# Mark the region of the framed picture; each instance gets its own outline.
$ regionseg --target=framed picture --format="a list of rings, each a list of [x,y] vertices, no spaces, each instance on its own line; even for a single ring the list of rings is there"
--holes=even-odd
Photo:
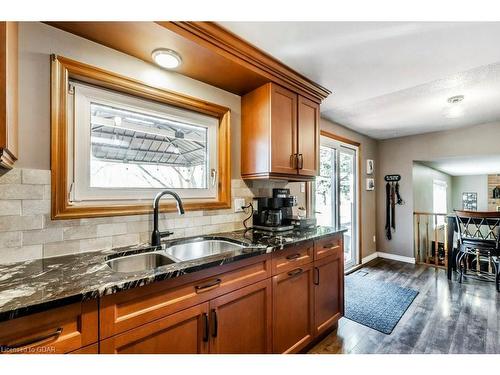
[[[374,191],[375,189],[375,185],[374,178],[367,178],[366,181],[366,190],[369,191]]]
[[[374,171],[374,161],[371,159],[367,159],[366,162],[366,172],[368,175],[372,175]]]
[[[477,211],[477,193],[475,192],[463,192],[462,195],[462,208],[465,210],[473,211]]]

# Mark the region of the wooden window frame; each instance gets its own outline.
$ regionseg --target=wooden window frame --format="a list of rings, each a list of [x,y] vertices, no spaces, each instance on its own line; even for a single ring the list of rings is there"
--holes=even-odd
[[[52,55],[51,61],[51,219],[70,219],[147,214],[152,212],[152,204],[136,203],[117,204],[101,203],[89,205],[75,205],[69,203],[68,178],[68,167],[67,146],[68,142],[67,121],[67,100],[70,78],[141,98],[190,110],[215,117],[219,120],[218,139],[218,159],[217,172],[218,176],[217,199],[185,199],[184,206],[187,211],[223,209],[231,208],[231,165],[230,142],[230,109],[226,107],[181,94],[148,85],[143,82],[60,56]],[[161,203],[160,212],[170,212],[176,210],[175,202],[166,201]]]

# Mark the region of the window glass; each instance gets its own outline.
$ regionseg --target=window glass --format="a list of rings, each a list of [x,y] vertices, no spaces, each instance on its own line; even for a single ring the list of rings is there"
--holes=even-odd
[[[144,188],[205,189],[207,185],[208,140],[206,127],[183,124],[181,122],[125,109],[91,102],[91,141],[90,186],[104,188]]]

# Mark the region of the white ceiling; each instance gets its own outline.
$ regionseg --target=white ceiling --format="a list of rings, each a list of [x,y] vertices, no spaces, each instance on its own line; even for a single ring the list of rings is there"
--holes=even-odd
[[[500,23],[455,22],[222,22],[220,24],[333,92],[324,102],[321,108],[322,116],[372,137],[382,139],[441,130],[500,120]],[[449,109],[447,98],[456,95],[464,95],[463,107],[465,115],[451,120],[443,114]]]
[[[459,157],[429,161],[423,161],[421,163],[435,169],[446,173],[453,176],[471,175],[500,174],[500,155],[486,155],[488,156],[466,157]]]

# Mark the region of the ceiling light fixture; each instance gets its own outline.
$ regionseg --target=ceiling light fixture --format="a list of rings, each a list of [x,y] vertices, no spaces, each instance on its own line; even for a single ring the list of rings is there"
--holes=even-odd
[[[453,119],[454,118],[462,117],[464,114],[464,109],[462,104],[461,103],[464,99],[464,95],[456,95],[458,96],[453,96],[447,99],[447,102],[451,104],[452,105],[448,107],[445,112],[445,117]]]
[[[169,69],[174,69],[180,66],[182,62],[180,55],[176,52],[172,50],[168,49],[161,48],[159,49],[155,49],[152,53],[152,57],[156,64],[164,68]]]

